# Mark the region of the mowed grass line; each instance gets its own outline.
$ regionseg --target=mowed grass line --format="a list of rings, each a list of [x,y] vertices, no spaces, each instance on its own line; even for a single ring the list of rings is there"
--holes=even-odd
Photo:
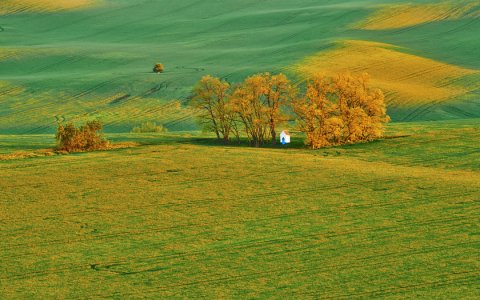
[[[150,145],[132,149],[0,162],[3,177],[15,180],[0,180],[2,240],[0,281],[3,293],[7,298],[16,296],[59,297],[161,296],[170,297],[264,297],[281,296],[314,297],[320,295],[337,298],[362,297],[440,297],[447,294],[452,297],[475,297],[479,275],[478,250],[480,246],[478,219],[480,180],[478,173],[458,162],[453,170],[447,162],[424,166],[415,160],[416,155],[407,155],[410,165],[392,158],[388,161],[369,161],[361,155],[361,147],[368,152],[389,144],[388,140],[353,148],[335,148],[312,152],[299,149],[256,149],[185,143]],[[402,127],[405,132],[430,132],[410,123]],[[462,144],[452,144],[453,149],[460,151]],[[452,126],[443,122],[438,128]]]

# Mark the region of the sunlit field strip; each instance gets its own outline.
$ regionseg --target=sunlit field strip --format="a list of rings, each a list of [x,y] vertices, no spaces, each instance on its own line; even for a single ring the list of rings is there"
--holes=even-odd
[[[2,0],[0,8],[0,14],[5,14],[27,12],[51,12],[63,10],[75,9],[87,7],[95,5],[100,1],[96,0]]]
[[[395,29],[413,26],[431,22],[454,20],[465,18],[480,18],[480,4],[476,1],[461,1],[445,1],[440,3],[422,4],[399,4],[387,5],[374,13],[364,21],[357,24],[357,28],[372,30],[378,30]]]
[[[478,81],[468,85],[463,85],[460,80],[467,75],[480,74],[478,70],[468,69],[401,52],[393,45],[364,41],[351,41],[343,41],[334,49],[307,58],[293,68],[300,75],[306,77],[319,73],[331,76],[342,72],[367,73],[371,76],[373,85],[383,90],[386,96],[386,101],[389,106],[418,106],[432,104],[447,101],[468,93],[479,88]]]

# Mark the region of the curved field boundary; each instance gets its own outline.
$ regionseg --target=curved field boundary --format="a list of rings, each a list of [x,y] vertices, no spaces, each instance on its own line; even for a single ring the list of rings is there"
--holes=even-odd
[[[336,48],[307,58],[293,67],[293,71],[299,73],[302,77],[307,78],[319,73],[330,76],[345,72],[360,73],[368,73],[371,77],[372,85],[382,89],[386,97],[386,101],[389,107],[410,107],[415,109],[408,115],[407,120],[417,119],[428,112],[434,107],[449,100],[456,99],[478,89],[478,85],[463,79],[469,75],[480,74],[479,70],[468,69],[422,57],[402,52],[400,48],[393,45],[359,40],[348,40],[340,43]]]
[[[0,9],[0,14],[14,14],[28,12],[52,12],[66,10],[76,9],[88,7],[98,4],[98,0],[3,0]]]
[[[446,2],[431,4],[411,4],[389,5],[378,10],[365,20],[354,26],[355,28],[371,30],[383,30],[405,28],[432,22],[452,20],[457,20],[467,18],[476,18],[480,17],[480,5],[474,1],[456,1],[454,2],[448,1]]]

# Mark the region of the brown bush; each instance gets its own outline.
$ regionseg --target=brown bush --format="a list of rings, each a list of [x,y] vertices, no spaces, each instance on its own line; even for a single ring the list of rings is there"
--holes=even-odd
[[[154,74],[155,73],[163,73],[164,71],[164,65],[160,63],[156,63],[153,69]]]
[[[102,124],[98,121],[88,121],[86,124],[78,128],[71,122],[65,125],[61,124],[58,125],[56,136],[57,144],[57,150],[71,152],[89,151],[105,149],[109,147],[109,143],[103,136],[102,131]]]

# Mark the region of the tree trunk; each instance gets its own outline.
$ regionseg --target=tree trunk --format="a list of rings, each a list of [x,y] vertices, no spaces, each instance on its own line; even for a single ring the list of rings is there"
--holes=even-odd
[[[271,126],[271,133],[272,141],[272,145],[276,145],[276,134],[275,127],[273,126]]]
[[[223,138],[223,140],[224,144],[228,144],[229,142],[229,136],[228,135],[224,135]]]
[[[220,135],[215,117],[212,111],[211,110],[209,111],[211,120],[213,124],[215,135],[216,133],[217,139],[220,139]]]

